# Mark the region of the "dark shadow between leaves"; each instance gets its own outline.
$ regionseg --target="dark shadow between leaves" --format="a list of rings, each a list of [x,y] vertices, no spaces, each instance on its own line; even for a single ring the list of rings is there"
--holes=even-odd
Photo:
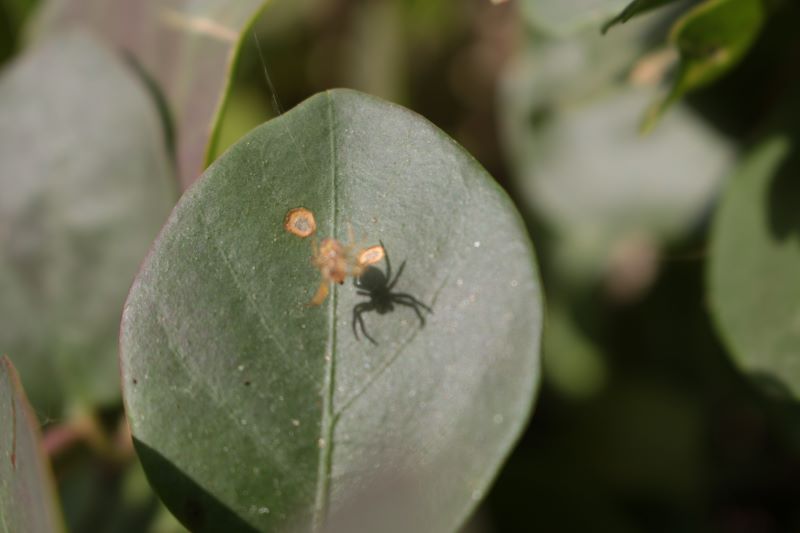
[[[771,181],[768,194],[768,213],[770,230],[775,239],[782,240],[793,237],[800,238],[800,188],[800,152],[796,148],[796,143],[793,142],[792,150],[783,161]]]
[[[259,531],[244,521],[233,511],[206,491],[187,475],[161,454],[134,437],[134,445],[151,485],[155,487],[166,487],[165,491],[159,494],[169,509],[187,529],[193,532],[219,532],[217,531],[252,533]]]
[[[373,266],[367,267],[362,274],[354,279],[354,285],[358,295],[368,297],[369,300],[360,302],[353,307],[352,326],[355,337],[360,341],[359,330],[374,346],[379,343],[369,334],[366,328],[363,315],[372,312],[383,315],[394,311],[396,306],[407,307],[413,310],[419,320],[421,329],[426,325],[425,313],[433,313],[432,309],[414,296],[405,292],[397,292],[393,290],[400,278],[406,265],[406,261],[402,262],[396,274],[392,278],[392,270],[388,252],[381,241],[384,252],[384,258],[386,265],[385,272]]]
[[[774,374],[768,372],[755,370],[748,373],[758,390],[766,397],[775,402],[787,404],[792,404],[794,401],[794,397],[789,386],[782,380]]]

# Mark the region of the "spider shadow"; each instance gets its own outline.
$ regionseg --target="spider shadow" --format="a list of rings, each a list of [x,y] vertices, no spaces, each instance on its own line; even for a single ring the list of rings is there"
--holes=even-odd
[[[394,311],[396,306],[408,307],[414,311],[420,323],[420,329],[426,325],[425,313],[433,313],[433,309],[408,292],[397,292],[393,290],[401,276],[406,264],[404,259],[393,278],[390,259],[385,247],[381,241],[384,250],[385,272],[374,266],[368,266],[360,276],[354,278],[353,283],[357,290],[356,295],[365,296],[370,300],[359,302],[353,308],[352,326],[354,335],[360,341],[359,328],[364,337],[368,339],[374,346],[379,344],[368,332],[363,319],[364,313],[374,312],[383,315]]]

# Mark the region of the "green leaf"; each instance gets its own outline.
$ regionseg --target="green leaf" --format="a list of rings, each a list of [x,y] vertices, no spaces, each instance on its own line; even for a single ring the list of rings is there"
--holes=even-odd
[[[634,17],[676,1],[677,0],[633,0],[617,15],[605,23],[602,28],[602,33],[606,33],[612,26],[624,23]]]
[[[523,14],[528,21],[536,27],[551,34],[564,36],[597,24],[622,10],[629,0],[523,0],[520,5]]]
[[[25,394],[16,371],[8,358],[4,356],[0,358],[0,531],[7,533],[17,532],[42,533],[60,532],[64,530],[60,507],[57,501],[50,467],[42,449],[38,422]]]
[[[745,55],[756,40],[767,17],[767,8],[764,0],[708,0],[685,14],[674,26],[671,33],[670,40],[680,53],[681,61],[677,77],[669,94],[663,100],[652,107],[645,121],[644,129],[649,130],[661,116],[665,109],[689,92],[704,86],[716,80],[735,66]]]
[[[606,386],[609,379],[609,370],[599,347],[580,328],[567,304],[563,303],[554,304],[553,300],[548,299],[547,327],[544,334],[543,345],[544,358],[543,367],[545,381],[561,394],[572,399],[586,399],[596,395]]]
[[[52,0],[38,21],[38,34],[44,35],[74,26],[89,27],[131,55],[163,94],[170,117],[174,125],[175,144],[180,182],[184,188],[197,178],[208,163],[208,154],[213,153],[210,141],[215,138],[233,67],[236,62],[244,33],[267,0],[181,0],[166,2],[162,0],[113,0],[101,2],[94,0]]]
[[[433,126],[408,110],[344,89],[318,95],[259,128],[228,150],[182,198],[139,274],[126,305],[121,334],[121,360],[127,415],[147,475],[167,505],[192,531],[283,530],[291,523],[302,529],[319,528],[326,515],[337,517],[362,504],[359,495],[392,494],[381,502],[399,531],[453,531],[477,504],[525,424],[538,383],[541,298],[532,248],[512,203],[473,158]],[[413,308],[399,304],[363,312],[364,327],[378,344],[354,336],[354,311],[369,298],[357,294],[351,281],[336,287],[320,308],[307,305],[319,283],[319,272],[310,264],[311,244],[283,230],[286,212],[300,205],[315,212],[319,236],[348,241],[349,225],[362,245],[384,243],[394,274],[406,265],[393,291],[407,293],[433,309],[431,315],[418,305],[424,328]],[[369,271],[369,279],[380,282],[386,264]]]
[[[37,0],[2,0],[0,3],[0,66],[16,52],[22,38],[24,24],[38,2]]]
[[[524,205],[539,214],[555,232],[559,275],[580,283],[607,274],[616,251],[626,247],[625,242],[650,242],[652,247],[678,237],[695,225],[717,191],[733,157],[733,146],[686,107],[678,107],[651,135],[643,136],[637,132],[641,113],[654,94],[654,88],[617,81],[625,70],[623,49],[637,56],[636,40],[624,34],[638,25],[622,27],[606,37],[594,36],[585,42],[541,44],[518,59],[503,81],[503,127],[515,181]]]
[[[157,109],[136,77],[110,52],[88,36],[70,32],[28,52],[0,77],[0,137],[0,306],[0,348],[11,353],[35,408],[55,416],[63,400],[87,404],[119,401],[117,354],[118,325],[126,293],[144,254],[175,201],[174,184]]]
[[[800,397],[800,372],[797,365],[797,355],[800,348],[800,284],[797,279],[800,268],[800,220],[797,201],[800,195],[800,155],[797,136],[777,132],[759,143],[744,160],[730,183],[714,221],[709,269],[710,292],[713,314],[737,364],[743,369],[787,390],[796,398]]]

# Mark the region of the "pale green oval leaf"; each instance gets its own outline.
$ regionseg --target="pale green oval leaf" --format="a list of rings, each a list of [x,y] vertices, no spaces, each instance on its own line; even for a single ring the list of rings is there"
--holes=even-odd
[[[38,422],[28,401],[15,369],[8,358],[4,356],[0,358],[0,532],[53,533],[64,531],[63,520],[56,496],[53,478],[48,461],[43,452]]]
[[[138,79],[114,55],[89,36],[69,32],[24,54],[0,79],[0,192],[0,349],[11,354],[36,409],[55,416],[63,399],[84,404],[116,402],[120,397],[116,354],[118,327],[125,296],[143,256],[174,203],[175,189],[160,121],[154,104]]]
[[[130,424],[145,471],[167,505],[194,531],[247,530],[282,531],[291,524],[300,530],[321,529],[325,516],[345,517],[364,495],[392,494],[382,502],[387,530],[448,531],[457,527],[477,504],[525,424],[538,381],[541,298],[533,253],[522,222],[507,197],[469,155],[435,127],[407,110],[352,91],[335,91],[315,96],[288,113],[261,126],[230,149],[179,202],[136,281],[125,309],[121,337],[124,395]],[[311,244],[283,230],[286,211],[300,205],[315,212],[319,236],[348,240],[348,224],[363,246],[384,243],[395,274],[406,265],[393,291],[410,294],[433,309],[423,328],[412,307],[365,311],[365,328],[378,344],[354,336],[354,309],[365,300],[348,279],[319,308],[307,305],[319,283],[319,272],[310,264]]]
[[[650,135],[639,134],[640,115],[654,94],[654,88],[618,81],[625,72],[625,55],[617,52],[628,41],[628,63],[637,52],[635,34],[625,34],[636,26],[625,26],[605,37],[593,36],[587,42],[554,43],[536,48],[518,58],[503,81],[503,127],[514,176],[524,204],[544,218],[558,235],[557,253],[564,258],[559,274],[578,280],[590,279],[608,270],[615,249],[629,239],[639,242],[651,241],[654,246],[678,237],[693,226],[712,201],[733,157],[733,146],[686,107],[679,107]]]
[[[800,196],[800,162],[797,139],[787,134],[774,134],[757,145],[745,159],[731,180],[715,218],[712,235],[709,280],[712,309],[719,328],[730,348],[734,359],[742,369],[786,388],[795,398],[800,397],[800,288],[800,220],[797,201]]]
[[[175,145],[180,183],[185,187],[192,183],[203,171],[208,153],[213,152],[209,144],[215,136],[233,68],[241,45],[242,36],[262,7],[266,4],[266,0],[180,0],[166,2],[162,0],[50,0],[38,21],[37,33],[44,35],[70,27],[88,27],[131,55],[163,93],[174,127]]]

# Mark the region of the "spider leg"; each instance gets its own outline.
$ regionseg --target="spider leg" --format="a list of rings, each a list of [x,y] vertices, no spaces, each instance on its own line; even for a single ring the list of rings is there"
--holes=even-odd
[[[420,327],[424,327],[426,322],[424,317],[419,308],[415,303],[405,300],[395,300],[393,297],[393,302],[399,305],[405,306],[410,308],[414,310],[420,321]]]
[[[370,302],[363,302],[354,306],[353,311],[352,329],[357,340],[360,340],[358,333],[357,326],[361,328],[363,335],[374,345],[378,344],[367,332],[362,315],[373,308]]]
[[[397,299],[406,301],[423,308],[429,313],[433,314],[433,310],[427,305],[412,295],[408,293],[392,293],[393,300]]]
[[[371,294],[369,291],[363,290],[358,290],[357,289],[356,294],[366,296],[371,296]]]
[[[353,333],[356,339],[360,341],[356,325],[358,320],[359,320],[361,311],[360,310],[361,304],[357,304],[357,305],[353,307],[352,326]]]
[[[384,252],[384,259],[386,263],[386,278],[387,280],[391,279],[391,264],[389,258],[388,253],[382,240],[378,240]]]
[[[402,274],[403,271],[407,261],[403,261],[401,264],[399,269],[393,280],[387,285],[387,289],[390,291],[394,286],[397,282]],[[387,273],[387,280],[391,278],[389,276]]]

